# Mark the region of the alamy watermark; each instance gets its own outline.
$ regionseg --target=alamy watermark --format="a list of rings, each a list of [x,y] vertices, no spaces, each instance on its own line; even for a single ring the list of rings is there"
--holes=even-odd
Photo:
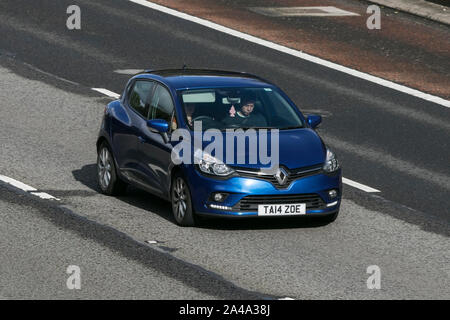
[[[79,266],[75,265],[69,265],[66,270],[66,273],[70,275],[67,279],[66,284],[67,288],[70,290],[75,290],[73,289],[80,290],[81,288],[81,270]]]
[[[377,29],[381,29],[381,10],[379,6],[375,5],[369,5],[367,9],[366,14],[371,14],[368,18],[366,22],[366,25],[369,30]]]
[[[279,167],[279,129],[226,129],[224,133],[218,129],[209,129],[202,131],[202,121],[195,121],[194,125],[193,142],[191,133],[188,129],[180,128],[172,131],[171,142],[178,142],[172,150],[171,159],[175,165],[184,164],[201,164],[205,161],[214,162],[218,164],[232,165],[253,164],[258,164],[264,166],[261,170],[270,173],[274,173]]]
[[[71,5],[67,8],[66,13],[70,15],[67,19],[66,23],[66,27],[70,30],[80,30],[81,28],[81,10],[79,6],[75,5]]]
[[[81,30],[81,8],[77,5],[71,5],[67,7],[66,13],[70,15],[69,16],[66,21],[66,25],[69,30]],[[375,5],[371,5],[367,7],[366,13],[370,15],[366,21],[366,25],[369,30],[377,29],[377,30],[381,29],[381,10],[379,6]]]
[[[368,290],[369,289],[381,289],[381,270],[379,266],[375,265],[370,265],[369,267],[368,265],[366,272],[370,275],[366,282]]]

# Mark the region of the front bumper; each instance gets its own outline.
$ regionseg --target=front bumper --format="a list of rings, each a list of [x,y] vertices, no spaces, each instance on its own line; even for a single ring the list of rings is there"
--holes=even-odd
[[[284,198],[289,203],[306,203],[306,215],[311,215],[324,216],[333,214],[339,211],[342,193],[342,180],[341,169],[332,175],[321,173],[299,179],[292,182],[289,187],[282,189],[278,189],[270,182],[254,178],[240,177],[233,177],[226,179],[217,179],[205,176],[192,167],[186,170],[186,175],[191,192],[193,206],[197,214],[232,217],[257,217],[258,215],[255,199],[261,199],[261,204],[284,204]],[[210,195],[215,192],[228,193],[228,197],[222,202],[213,202]],[[330,199],[327,192],[334,188],[337,192],[337,197]],[[214,204],[216,206],[228,207],[226,210],[219,207],[213,208]],[[253,205],[246,205],[251,202]]]

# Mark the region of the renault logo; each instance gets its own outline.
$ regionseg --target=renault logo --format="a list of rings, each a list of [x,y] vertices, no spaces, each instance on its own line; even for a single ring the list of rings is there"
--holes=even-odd
[[[284,185],[287,181],[288,177],[288,173],[282,168],[280,168],[276,171],[278,172],[274,175],[280,185]]]

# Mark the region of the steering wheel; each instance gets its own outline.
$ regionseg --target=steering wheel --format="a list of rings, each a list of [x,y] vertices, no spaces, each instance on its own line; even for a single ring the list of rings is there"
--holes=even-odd
[[[211,117],[206,115],[200,115],[202,116],[198,116],[193,119],[192,118],[192,122],[198,121],[201,120],[215,120]]]
[[[240,128],[241,126],[241,124],[231,124],[226,126],[228,127],[226,128]]]

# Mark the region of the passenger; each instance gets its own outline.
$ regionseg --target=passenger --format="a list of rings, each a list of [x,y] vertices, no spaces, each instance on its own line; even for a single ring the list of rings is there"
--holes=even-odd
[[[186,104],[185,107],[186,116],[189,126],[193,127],[193,115],[195,111],[195,104],[189,103],[190,104]]]

